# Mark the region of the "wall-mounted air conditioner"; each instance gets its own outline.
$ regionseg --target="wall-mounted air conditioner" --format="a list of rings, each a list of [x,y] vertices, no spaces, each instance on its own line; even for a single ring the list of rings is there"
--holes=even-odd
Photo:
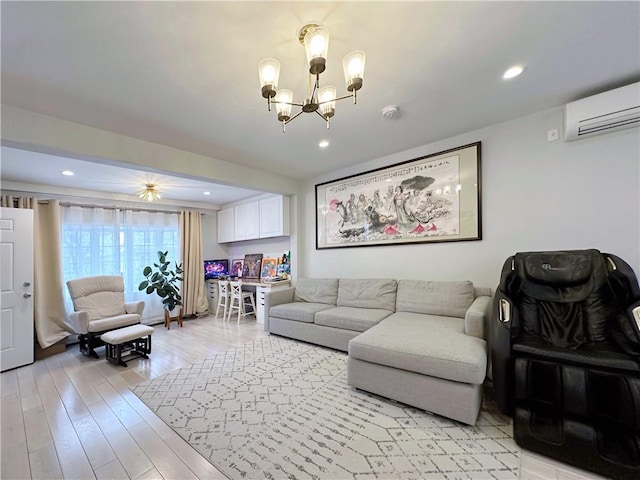
[[[569,103],[565,107],[565,140],[570,141],[589,136],[606,133],[617,130],[634,127],[640,125],[640,82],[639,82]]]

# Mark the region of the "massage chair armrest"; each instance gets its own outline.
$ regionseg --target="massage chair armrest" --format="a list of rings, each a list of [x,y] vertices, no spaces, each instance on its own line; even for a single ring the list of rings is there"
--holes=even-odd
[[[490,343],[491,347],[491,368],[495,399],[502,412],[507,415],[513,415],[513,396],[514,390],[513,367],[513,361],[511,357],[511,347],[512,329],[516,331],[517,319],[517,312],[511,301],[502,291],[498,290],[494,298],[491,322]]]
[[[133,302],[126,302],[125,305],[125,310],[127,314],[137,314],[141,316],[145,307],[145,302],[143,301],[137,301]]]
[[[618,347],[626,353],[631,355],[640,357],[640,299],[629,306],[625,312],[618,314],[616,319],[619,332],[612,332],[612,336]]]
[[[88,329],[90,320],[89,313],[85,311],[77,311],[71,313],[68,318],[68,322],[70,326],[73,330],[75,334],[84,334],[88,333]]]
[[[486,340],[485,325],[488,325],[491,311],[491,296],[479,296],[474,299],[474,301],[465,314],[465,334]]]

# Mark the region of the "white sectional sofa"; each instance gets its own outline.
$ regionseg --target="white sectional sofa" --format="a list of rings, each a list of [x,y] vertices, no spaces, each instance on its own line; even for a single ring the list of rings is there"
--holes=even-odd
[[[300,279],[295,287],[271,292],[266,299],[267,318],[265,328],[271,333],[333,348],[348,352],[348,383],[354,387],[377,394],[469,424],[475,424],[482,401],[482,386],[486,376],[488,350],[484,335],[488,330],[491,289],[475,288],[471,282],[444,282],[379,279]]]

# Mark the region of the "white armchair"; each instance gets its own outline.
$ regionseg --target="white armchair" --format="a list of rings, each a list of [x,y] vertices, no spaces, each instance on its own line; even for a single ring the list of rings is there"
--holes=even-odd
[[[124,281],[121,275],[105,275],[82,278],[68,281],[67,285],[75,311],[69,315],[69,321],[75,333],[79,335],[80,350],[84,355],[99,358],[94,349],[103,345],[100,335],[108,331],[140,323],[141,316],[145,305],[144,301],[130,302],[124,302]]]

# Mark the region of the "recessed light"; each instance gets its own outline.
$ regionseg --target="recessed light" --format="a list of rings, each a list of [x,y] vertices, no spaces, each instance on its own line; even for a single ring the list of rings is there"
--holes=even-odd
[[[503,74],[503,78],[506,79],[511,79],[516,77],[520,75],[524,71],[524,67],[517,65],[519,66],[514,66],[510,68]]]
[[[320,148],[325,148],[330,145],[328,140],[324,140],[320,141],[319,144],[318,144]]]
[[[210,191],[206,191],[202,193],[205,195],[211,195],[211,192]]]
[[[73,176],[74,174],[74,172],[69,170],[68,170],[61,171],[61,174],[67,176]]]

